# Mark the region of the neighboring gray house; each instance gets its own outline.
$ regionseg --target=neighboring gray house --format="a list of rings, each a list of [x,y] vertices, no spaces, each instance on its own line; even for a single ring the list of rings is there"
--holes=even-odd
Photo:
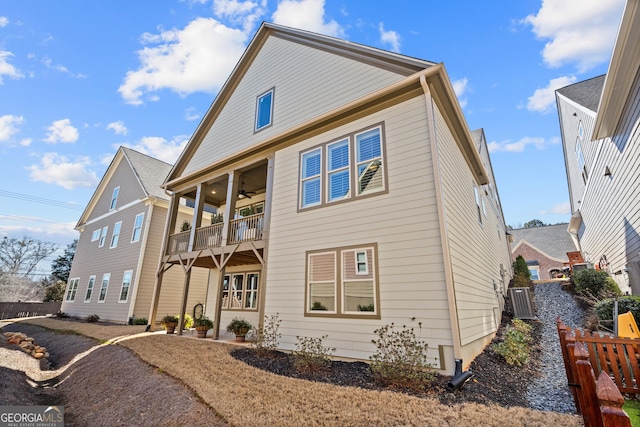
[[[295,350],[298,338],[327,336],[326,345],[336,348],[337,357],[367,360],[375,351],[374,330],[391,323],[419,328],[437,368],[453,374],[455,358],[469,364],[493,338],[500,324],[506,287],[511,277],[510,256],[504,220],[483,132],[470,132],[443,64],[438,64],[310,32],[263,23],[163,184],[172,195],[156,296],[173,290],[162,272],[185,270],[185,293],[193,281],[190,272],[194,267],[211,271],[205,312],[215,321],[214,335],[226,338],[225,327],[231,318],[239,315],[258,325],[267,315],[280,314],[281,349]],[[180,198],[193,199],[194,209],[190,231],[176,232],[176,211]],[[203,221],[203,206],[209,204],[223,212],[222,222]]]
[[[585,260],[610,273],[624,292],[631,289],[634,294],[640,294],[640,160],[640,48],[640,1],[628,0],[607,74],[560,89],[556,93],[568,180],[572,215],[568,228]]]
[[[508,230],[512,237],[511,249],[513,262],[519,254],[527,261],[532,280],[543,280],[556,278],[556,274],[562,273],[569,261],[567,253],[577,251],[576,246],[567,230],[567,224],[557,224],[538,227],[534,227]]]
[[[76,226],[80,234],[61,310],[70,315],[82,317],[97,314],[101,320],[126,323],[130,317],[146,318],[149,314],[168,205],[168,197],[160,186],[171,169],[171,165],[125,147],[120,147]],[[181,294],[177,285],[174,292],[168,290],[159,301],[158,310],[161,314],[179,314]],[[206,287],[195,285],[191,288],[189,308],[206,300]],[[171,283],[177,280],[181,284],[184,278],[177,272],[168,272],[164,278]],[[190,218],[191,210],[181,206],[179,219]],[[206,272],[196,272],[203,283]]]

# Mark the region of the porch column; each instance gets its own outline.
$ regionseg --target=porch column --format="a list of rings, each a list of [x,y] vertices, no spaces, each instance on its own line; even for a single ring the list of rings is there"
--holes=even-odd
[[[159,258],[152,300],[149,317],[149,330],[154,332],[157,312],[162,283],[162,278],[164,270],[163,259],[167,252],[167,248],[170,236],[175,228],[177,216],[179,197],[174,193],[172,193],[169,206],[167,213],[163,234],[162,245]]]
[[[192,269],[190,265],[189,267],[185,272],[184,286],[183,290],[181,306],[179,317],[178,331],[178,335],[182,335],[184,327],[184,317],[186,310],[187,301],[190,282],[190,278]]]
[[[264,214],[262,228],[262,240],[268,242],[270,226],[270,220],[272,205],[273,186],[274,174],[274,158],[271,154],[267,159],[266,192],[265,197]],[[265,298],[267,283],[268,247],[268,243],[263,250],[263,261],[259,280],[258,299],[259,327],[263,327],[265,312]]]
[[[226,269],[223,265],[219,271],[217,294],[215,311],[214,316],[214,324],[213,339],[219,339],[220,324],[221,320],[222,300],[224,279]]]
[[[196,195],[194,207],[194,214],[192,218],[189,240],[188,247],[188,251],[191,252],[194,248],[197,229],[200,226],[203,213],[204,203],[203,187],[202,183],[198,183],[196,191]]]
[[[224,214],[224,223],[222,233],[222,247],[226,246],[229,239],[229,234],[231,229],[230,225],[234,215],[238,188],[239,174],[235,171],[230,172],[228,177],[227,196]]]

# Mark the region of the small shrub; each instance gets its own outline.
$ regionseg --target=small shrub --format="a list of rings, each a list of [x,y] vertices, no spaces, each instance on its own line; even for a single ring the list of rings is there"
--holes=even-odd
[[[531,331],[531,326],[525,322],[519,319],[512,319],[512,326],[507,327],[504,338],[504,341],[493,346],[494,351],[502,356],[508,364],[512,365],[523,366],[528,362],[531,349],[530,344],[532,340]]]
[[[86,318],[86,322],[90,323],[94,323],[98,322],[100,318],[99,315],[95,314],[91,314]]]
[[[183,327],[184,329],[188,329],[192,328],[194,324],[194,320],[193,317],[188,314],[185,313],[184,316],[184,323]]]
[[[379,337],[371,342],[377,346],[377,352],[370,357],[371,363],[371,369],[377,381],[383,385],[417,390],[422,389],[430,383],[436,377],[427,358],[428,344],[420,341],[416,336],[413,329],[403,326],[402,330],[395,330],[393,324],[377,329],[373,332]]]
[[[135,325],[147,325],[148,321],[148,319],[146,318],[134,318],[133,323]]]
[[[59,311],[54,315],[59,318],[68,318],[71,316],[65,312]]]
[[[279,333],[279,328],[281,321],[277,312],[275,315],[265,316],[263,325],[255,330],[255,339],[253,343],[253,346],[256,350],[259,356],[264,356],[277,349],[279,344],[279,340],[281,337],[281,333]]]
[[[331,363],[330,355],[337,349],[324,346],[324,340],[329,336],[325,335],[318,338],[297,336],[298,342],[296,345],[296,350],[292,352],[293,362],[295,369],[299,372],[319,372],[329,367]]]
[[[640,296],[623,296],[618,298],[618,314],[622,314],[627,312],[631,312],[637,324],[640,324]],[[613,317],[614,299],[611,298],[602,300],[595,304],[594,309],[597,316],[600,321],[612,321]]]
[[[615,281],[611,278],[607,272],[601,270],[591,269],[586,269],[575,272],[572,276],[574,282],[576,294],[589,298],[600,300],[605,298],[609,298],[620,295],[620,291]]]
[[[245,336],[249,331],[249,330],[253,329],[253,325],[245,319],[240,317],[234,317],[230,323],[226,327],[227,332],[231,332],[238,336]]]
[[[166,326],[164,325],[171,324],[178,324],[179,320],[178,316],[174,315],[167,315],[163,317],[161,321],[161,325]]]

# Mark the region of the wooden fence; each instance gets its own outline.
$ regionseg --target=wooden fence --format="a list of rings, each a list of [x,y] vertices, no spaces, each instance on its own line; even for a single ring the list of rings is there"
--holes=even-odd
[[[637,357],[631,340],[594,335],[587,331],[583,333],[573,331],[558,318],[556,322],[568,383],[571,388],[577,410],[581,413],[586,427],[631,427],[629,418],[622,408],[624,401],[622,394],[622,389],[629,390],[624,393],[638,393],[638,388],[635,379],[640,373],[638,369]]]
[[[62,302],[0,302],[0,320],[16,318],[47,315],[48,314],[55,314],[59,312],[61,307]]]

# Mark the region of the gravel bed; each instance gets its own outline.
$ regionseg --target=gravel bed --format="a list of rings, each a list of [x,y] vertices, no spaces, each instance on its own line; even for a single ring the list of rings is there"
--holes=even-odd
[[[533,287],[536,311],[539,321],[542,325],[540,343],[543,350],[540,359],[540,370],[542,375],[530,382],[526,392],[526,396],[531,408],[540,410],[564,413],[577,413],[571,391],[567,384],[567,380],[556,327],[556,319],[558,315],[566,325],[573,328],[583,328],[586,313],[570,293],[562,289],[559,282],[543,284],[538,284]]]

